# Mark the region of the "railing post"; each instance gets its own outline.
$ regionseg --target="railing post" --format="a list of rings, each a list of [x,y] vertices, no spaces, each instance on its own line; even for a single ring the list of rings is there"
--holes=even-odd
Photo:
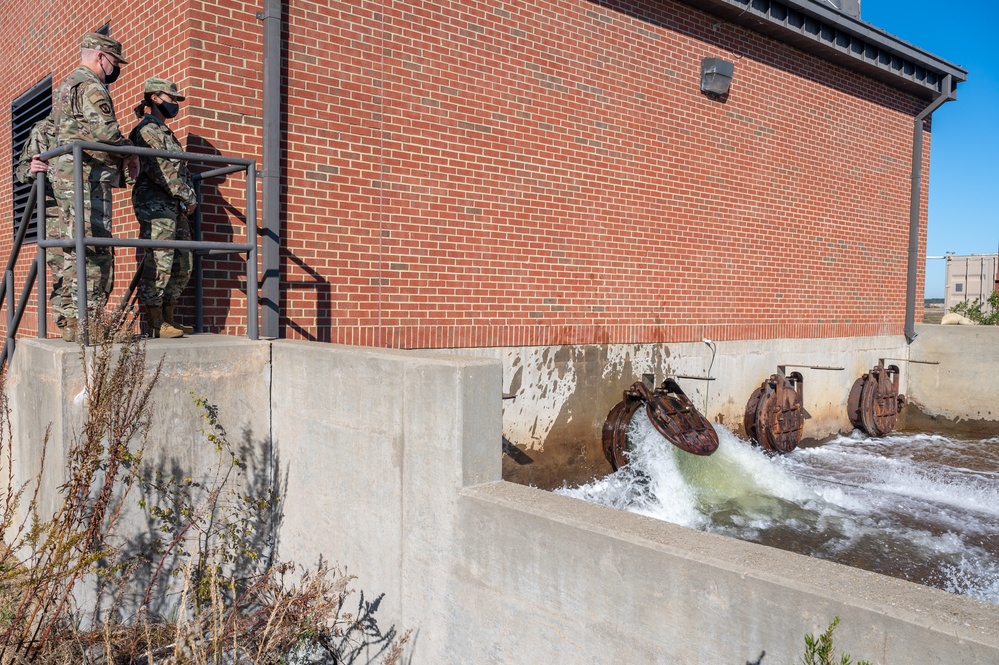
[[[82,161],[83,149],[79,143],[75,143],[73,147],[74,209],[74,221],[76,250],[77,298],[78,334],[82,336],[84,346],[89,345],[89,340],[87,320],[87,296],[85,235],[83,217],[84,199]]]
[[[203,332],[204,321],[203,300],[203,289],[202,256],[198,251],[194,250],[192,256],[193,279],[195,291],[195,333]],[[201,226],[202,222],[202,199],[201,188],[202,178],[194,179],[194,187],[197,205],[192,223],[192,236],[193,240],[200,242],[202,238]]]
[[[37,248],[38,270],[38,303],[37,307],[38,327],[38,336],[41,340],[47,337],[47,276],[46,251],[40,244]],[[36,174],[34,186],[36,191],[35,197],[37,238],[44,241],[46,239],[47,203],[46,197],[47,177],[46,172],[40,172]]]

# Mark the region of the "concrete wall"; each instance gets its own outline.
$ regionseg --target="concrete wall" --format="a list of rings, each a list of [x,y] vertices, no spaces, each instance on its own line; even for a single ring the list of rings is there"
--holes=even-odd
[[[152,418],[147,457],[168,473],[173,468],[187,470],[185,474],[208,473],[218,465],[218,453],[207,442],[202,410],[195,404],[194,397],[204,397],[222,413],[231,443],[246,449],[246,459],[262,468],[270,454],[270,348],[267,343],[227,337],[208,336],[182,340],[159,340],[147,346],[146,364],[149,375],[162,359],[161,376],[152,394]],[[56,488],[65,481],[63,464],[73,440],[80,431],[85,413],[85,372],[79,346],[56,339],[41,340],[28,338],[19,340],[6,380],[19,454],[15,460],[18,477],[25,481],[38,473],[45,430],[50,427],[47,459],[40,510],[51,511]]]
[[[187,477],[205,486],[214,488],[220,475],[232,465],[228,451],[218,452],[206,433],[216,433],[204,419],[205,411],[195,403],[195,397],[202,397],[217,408],[231,444],[246,468],[232,476],[233,486],[242,495],[260,496],[274,485],[271,457],[270,344],[237,338],[199,336],[190,340],[158,340],[148,345],[145,361],[147,378],[162,360],[161,376],[151,392],[151,424],[143,458],[142,475],[151,480],[156,473],[179,480]],[[47,427],[48,443],[38,502],[39,517],[46,520],[54,513],[61,496],[58,490],[68,480],[66,465],[68,453],[81,432],[86,414],[85,365],[93,363],[93,349],[84,361],[79,346],[59,340],[23,339],[19,342],[6,378],[14,433],[14,479],[16,487],[36,477],[42,465],[42,448]],[[178,482],[171,495],[155,491],[145,494],[142,484],[134,484],[122,505],[115,544],[127,553],[147,548],[151,538],[162,536],[148,512],[139,507],[139,500],[176,509],[175,499],[198,505],[204,501],[206,489]],[[184,579],[165,574],[156,576],[158,592],[149,609],[169,615]],[[256,512],[254,549],[266,551],[270,528],[269,515]],[[80,583],[75,594],[82,607],[91,607],[99,585],[92,576]],[[135,583],[123,599],[128,604],[131,593],[141,593],[153,578],[153,567],[140,567],[134,574]],[[166,572],[188,561],[185,557],[173,555],[164,560]],[[192,530],[186,543],[193,550],[197,534]],[[0,487],[6,487],[6,476],[0,478]]]
[[[823,630],[835,614],[843,617],[836,643],[845,650],[880,663],[992,663],[999,657],[999,607],[859,570],[672,525],[499,480],[500,420],[498,393],[505,385],[501,363],[455,355],[437,356],[280,342],[274,344],[274,435],[282,466],[288,470],[289,487],[281,536],[281,554],[307,562],[325,555],[347,564],[367,594],[386,593],[384,605],[398,627],[416,629],[415,663],[739,663],[756,660],[765,652],[763,663],[790,663],[800,654],[803,633]]]
[[[490,360],[449,357],[427,353],[381,351],[298,342],[275,342],[272,404],[277,461],[286,474],[288,490],[283,502],[284,513],[280,535],[280,557],[314,564],[321,556],[348,566],[367,594],[385,594],[384,607],[405,626],[416,627],[435,614],[430,599],[443,603],[458,524],[453,519],[461,487],[500,478],[500,388],[498,364]],[[475,441],[477,445],[462,447],[465,441]]]
[[[322,558],[346,566],[369,601],[384,593],[377,617],[381,628],[414,629],[413,664],[524,663],[791,663],[801,653],[803,633],[823,630],[836,614],[843,618],[836,645],[853,654],[883,665],[999,662],[999,606],[767,547],[700,532],[500,480],[502,362],[447,354],[393,352],[284,341],[258,345],[229,351],[270,359],[270,375],[248,367],[237,382],[217,383],[215,393],[227,391],[228,419],[257,425],[246,413],[270,405],[274,458],[286,482],[278,555],[309,565]],[[12,369],[17,411],[31,409],[33,385],[52,381],[29,369],[23,353]],[[182,365],[210,353],[191,341],[170,346],[171,364]],[[40,364],[47,354],[69,364],[68,356],[50,343],[24,342],[17,353],[33,348]],[[163,395],[179,395],[187,389],[169,381]]]
[[[452,640],[467,649],[463,655],[435,652],[428,662],[455,663],[755,663],[783,665],[799,661],[803,633],[822,630],[836,614],[843,620],[835,642],[840,649],[882,665],[994,663],[999,656],[999,607],[828,562],[705,533],[507,483],[497,483],[465,489],[461,518],[465,525],[456,555],[455,594],[471,616],[486,614],[490,620],[463,626],[465,613],[454,613]]]
[[[566,482],[581,482],[611,471],[601,448],[601,428],[610,409],[621,400],[623,391],[647,374],[655,375],[657,384],[670,374],[706,376],[709,370],[714,382],[679,379],[679,383],[691,400],[710,419],[744,435],[743,418],[750,395],[784,363],[789,371],[800,371],[804,378],[805,409],[810,416],[805,422],[804,438],[819,439],[852,429],[845,407],[852,384],[882,358],[908,358],[907,344],[902,336],[817,339],[748,340],[720,342],[712,365],[712,349],[704,343],[519,347],[504,349],[464,349],[453,352],[496,358],[503,363],[503,391],[515,397],[503,402],[503,432],[508,451],[503,460],[503,478],[548,489]],[[832,371],[808,368],[816,366],[841,367]],[[899,387],[905,391],[905,374]]]
[[[999,390],[999,326],[959,326],[917,325],[917,336],[910,349],[912,359],[940,363],[935,365],[909,364],[908,398],[913,407],[906,417],[907,426],[944,431],[963,431],[973,434],[999,434],[999,403],[995,400]]]

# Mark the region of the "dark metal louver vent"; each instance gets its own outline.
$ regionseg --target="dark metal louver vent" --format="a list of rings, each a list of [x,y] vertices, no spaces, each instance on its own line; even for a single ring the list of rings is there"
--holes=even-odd
[[[34,124],[48,115],[52,107],[52,76],[48,76],[14,100],[11,104],[13,160],[12,173],[16,167],[23,147]],[[13,196],[14,230],[22,216],[30,193],[31,183],[23,184],[13,179]],[[26,239],[35,240],[37,236],[37,229],[33,218],[27,232]]]

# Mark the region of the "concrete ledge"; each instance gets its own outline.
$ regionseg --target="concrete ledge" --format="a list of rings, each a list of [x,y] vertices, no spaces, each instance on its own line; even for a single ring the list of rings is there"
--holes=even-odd
[[[194,398],[202,398],[218,408],[219,419],[237,456],[246,464],[244,473],[237,474],[235,491],[257,495],[272,486],[270,411],[268,407],[270,376],[270,343],[213,335],[201,335],[175,340],[148,340],[145,344],[145,375],[147,382],[162,360],[159,380],[151,392],[150,428],[140,471],[147,477],[159,472],[165,478],[189,478],[212,487],[231,462],[227,453],[220,453],[206,437],[211,428]],[[52,515],[62,498],[57,489],[68,481],[65,460],[84,424],[86,413],[86,365],[93,362],[94,349],[88,349],[85,358],[81,347],[58,340],[20,339],[7,375],[15,440],[14,482],[21,485],[40,474],[43,439],[49,431],[48,451],[40,484],[38,511],[43,520]],[[177,498],[161,492],[144,497],[142,486],[134,486],[123,504],[116,532],[116,544],[129,552],[145,547],[156,532],[150,516],[138,503],[143,498],[150,503],[168,504]],[[180,578],[161,574],[151,610],[169,615],[179,595]],[[93,607],[96,584],[89,578],[78,585],[75,597],[82,607]],[[254,527],[258,550],[267,552],[270,525],[266,523],[268,515],[259,515]],[[202,501],[207,490],[177,485],[177,492],[193,503]],[[141,567],[135,571],[135,591],[152,579],[152,568]],[[183,557],[166,560],[167,570],[183,561]],[[189,539],[198,538],[193,529]]]
[[[458,594],[472,596],[461,604],[487,612],[491,620],[461,630],[460,643],[470,643],[471,653],[502,654],[501,658],[465,662],[621,662],[732,663],[755,662],[764,651],[763,663],[792,663],[802,654],[804,633],[822,631],[837,614],[843,619],[835,640],[839,649],[877,663],[999,663],[999,606],[817,559],[694,530],[509,483],[496,483],[464,489],[462,506],[465,523],[456,573]],[[440,662],[464,662],[457,657]]]

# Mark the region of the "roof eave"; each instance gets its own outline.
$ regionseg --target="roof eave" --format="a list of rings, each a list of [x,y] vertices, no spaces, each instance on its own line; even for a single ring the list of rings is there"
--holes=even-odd
[[[951,96],[955,96],[957,84],[967,79],[967,71],[869,24],[811,0],[679,0],[684,3],[778,40],[852,70],[857,71],[921,98],[932,99],[944,92],[940,87],[948,73],[952,78]]]

